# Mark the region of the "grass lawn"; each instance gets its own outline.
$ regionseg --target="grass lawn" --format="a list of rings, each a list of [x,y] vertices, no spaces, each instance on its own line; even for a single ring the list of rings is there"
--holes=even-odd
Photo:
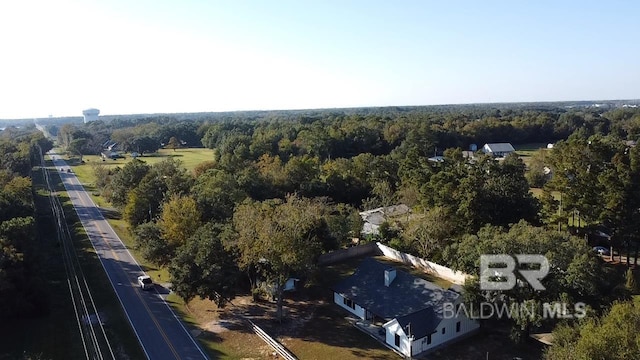
[[[270,357],[273,349],[269,346],[236,317],[232,314],[233,306],[229,305],[223,309],[218,308],[213,302],[197,298],[192,300],[187,304],[176,294],[172,293],[168,296],[167,301],[185,323],[201,331],[197,338],[212,359],[253,359]]]
[[[528,143],[526,144],[514,145],[515,150],[516,148],[516,153],[528,168],[530,159],[538,150],[547,151],[546,149],[547,143]]]
[[[190,171],[199,163],[213,159],[213,150],[206,148],[185,148],[174,151],[169,149],[161,149],[157,152],[139,157],[137,159],[145,162],[150,165],[152,165],[170,157],[181,161],[183,166]],[[76,173],[81,172],[85,178],[91,182],[95,182],[90,164],[96,162],[101,163],[110,168],[121,167],[132,160],[133,158],[128,155],[124,158],[102,161],[101,157],[97,155],[83,155],[84,164],[76,164],[70,163]],[[91,173],[90,177],[85,176],[87,171]],[[86,167],[87,170],[81,169]]]
[[[327,303],[316,307],[312,318],[301,327],[295,336],[286,336],[280,337],[281,342],[300,359],[339,359],[352,360],[361,359],[387,359],[392,360],[399,359],[398,355],[385,347],[368,335],[357,329],[345,319],[348,313],[332,303]]]
[[[353,274],[361,262],[369,256],[351,258],[351,259],[324,267],[318,272],[317,276],[308,281],[310,286],[301,290],[299,294],[295,294],[294,300],[288,300],[285,309],[288,319],[282,326],[269,319],[258,322],[268,332],[277,338],[290,350],[297,356],[302,359],[397,359],[398,355],[352,325],[347,319],[348,313],[333,303],[333,296],[330,289],[337,282]],[[442,287],[447,288],[452,284],[448,281],[437,278],[402,263],[391,260],[382,256],[376,256],[376,260],[386,263],[404,271],[433,282]]]
[[[516,152],[531,153],[536,151],[540,149],[546,149],[547,147],[547,143],[524,143],[526,144],[522,144],[514,145]]]

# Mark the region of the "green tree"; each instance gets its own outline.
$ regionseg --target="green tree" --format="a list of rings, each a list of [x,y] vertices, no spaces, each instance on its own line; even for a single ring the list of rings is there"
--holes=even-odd
[[[444,207],[435,207],[420,216],[416,214],[414,218],[409,223],[406,230],[403,234],[406,243],[412,244],[419,256],[430,259],[436,262],[441,261],[440,257],[445,247],[449,245],[456,231],[455,227],[455,223],[451,221],[452,217]]]
[[[545,351],[545,359],[552,360],[577,360],[586,359],[625,360],[636,359],[640,353],[640,340],[638,336],[640,332],[640,301],[636,300],[632,302],[622,302],[614,304],[608,312],[599,319],[587,319],[583,322],[573,326],[561,325],[553,331],[554,341],[552,346]]]
[[[537,291],[528,286],[517,286],[510,290],[481,292],[483,301],[497,301],[506,303],[507,305],[529,301],[538,306],[545,302],[563,301],[570,303],[581,301],[596,307],[613,300],[619,295],[611,290],[616,283],[616,277],[603,270],[596,255],[583,239],[558,231],[532,226],[523,221],[511,226],[508,231],[500,227],[488,226],[484,227],[475,235],[465,235],[460,243],[454,245],[449,253],[449,262],[454,264],[454,268],[479,277],[480,254],[508,254],[514,256],[520,254],[540,254],[545,256],[551,265],[548,275],[541,281],[546,291]],[[513,322],[515,339],[523,339],[527,337],[531,328],[536,325],[540,325],[540,319],[533,319],[529,317],[522,317]],[[515,274],[522,283],[527,283],[520,273]],[[478,293],[478,289],[469,289],[473,293]]]
[[[540,149],[533,154],[529,160],[528,169],[525,176],[530,186],[535,188],[539,188],[543,187],[548,178],[548,174],[545,171],[546,164],[545,159],[548,150],[544,149]]]
[[[71,124],[66,124],[62,125],[58,131],[57,136],[57,140],[60,145],[65,149],[67,149],[70,145],[73,139],[73,134],[75,130],[75,127]]]
[[[274,294],[277,298],[277,320],[282,320],[283,292],[286,281],[292,276],[302,276],[308,273],[313,269],[316,258],[320,255],[322,248],[322,240],[320,236],[325,226],[323,215],[325,205],[320,200],[288,196],[285,201],[273,200],[262,202],[247,202],[237,206],[234,212],[233,223],[237,236],[233,244],[238,249],[239,255],[238,261],[240,268],[246,271],[253,269],[261,269],[261,275],[266,282],[274,286]]]
[[[174,195],[163,205],[161,215],[158,221],[158,226],[162,231],[163,237],[171,246],[179,247],[185,244],[187,240],[198,228],[201,225],[200,214],[198,210],[196,201],[191,197]]]
[[[149,172],[150,168],[146,163],[137,159],[133,159],[133,160],[124,165],[121,169],[116,170],[109,185],[109,195],[108,200],[115,206],[121,208],[126,205],[129,192],[133,190]]]
[[[177,148],[181,148],[181,144],[179,140],[174,136],[172,136],[169,140],[168,145],[167,143],[167,148],[173,149],[174,151],[175,152]]]
[[[160,144],[157,140],[150,136],[144,135],[139,135],[134,137],[131,144],[131,149],[139,153],[139,154],[152,153],[156,152],[160,148]]]
[[[488,156],[479,156],[475,161],[471,162],[464,158],[460,149],[445,150],[443,162],[438,164],[428,182],[420,190],[424,197],[422,203],[425,208],[437,206],[443,207],[452,215],[456,222],[456,227],[462,233],[473,233],[486,224],[505,226],[515,223],[522,219],[532,222],[537,222],[538,204],[529,192],[529,186],[524,176],[525,165],[515,155],[509,156],[501,163]]]
[[[83,152],[83,147],[88,143],[88,139],[84,138],[73,139],[72,141],[68,147],[67,146],[68,151],[79,156],[79,161],[82,162]]]
[[[204,221],[208,221],[212,220],[219,221],[223,221],[232,217],[235,204],[241,202],[247,195],[240,187],[233,175],[227,173],[221,170],[212,169],[207,171],[197,178],[195,183],[191,190],[192,195],[196,201],[201,212],[201,216]]]
[[[196,296],[214,301],[217,305],[222,307],[236,294],[240,272],[236,264],[234,253],[225,248],[224,243],[228,229],[223,225],[208,223],[199,228],[183,247],[178,250],[169,268],[172,280],[173,288],[176,293],[188,302]]]
[[[154,262],[159,265],[165,265],[169,263],[174,256],[175,250],[174,248],[163,236],[161,228],[155,222],[145,222],[134,229],[133,233],[137,248],[140,250],[143,257]]]
[[[145,222],[152,221],[160,214],[162,204],[167,195],[167,187],[163,179],[150,173],[147,174],[133,190],[129,192],[126,204],[123,212],[123,216],[130,226],[134,227]]]
[[[94,176],[96,180],[95,184],[98,189],[102,192],[108,185],[110,181],[111,175],[109,168],[100,162],[91,162],[91,166]]]
[[[193,175],[196,179],[197,178],[203,174],[208,170],[216,168],[217,161],[209,160],[208,161],[204,161],[196,165],[193,170]]]
[[[188,171],[184,167],[181,161],[171,157],[166,159],[153,165],[149,174],[159,179],[165,183],[167,194],[167,196],[178,195],[188,195],[193,184],[194,179]]]

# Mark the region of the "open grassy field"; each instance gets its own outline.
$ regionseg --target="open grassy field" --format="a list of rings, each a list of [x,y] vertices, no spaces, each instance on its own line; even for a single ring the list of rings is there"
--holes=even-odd
[[[531,156],[535,153],[540,150],[544,151],[548,151],[546,147],[547,147],[547,143],[529,143],[525,144],[513,145],[516,150],[516,153],[522,160],[528,167]]]
[[[530,154],[540,149],[546,149],[548,144],[544,143],[527,143],[523,144],[513,145],[517,153],[528,154]]]
[[[186,148],[182,149],[176,149],[175,151],[168,149],[161,149],[156,153],[145,155],[137,158],[151,165],[157,163],[170,157],[181,161],[183,166],[188,170],[192,170],[199,163],[213,159],[213,150],[204,148]],[[83,155],[84,164],[79,164],[75,161],[68,162],[76,174],[84,184],[93,184],[95,180],[91,166],[92,163],[100,163],[110,168],[121,167],[132,160],[133,158],[127,155],[123,158],[112,160],[108,159],[103,162],[101,157],[97,155]]]

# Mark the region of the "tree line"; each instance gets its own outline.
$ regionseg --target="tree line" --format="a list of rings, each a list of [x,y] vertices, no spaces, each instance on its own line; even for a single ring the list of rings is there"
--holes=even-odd
[[[38,243],[41,239],[37,230],[31,174],[32,166],[39,165],[41,152],[48,151],[52,144],[33,128],[0,133],[0,318],[25,318],[45,315],[48,311],[49,307],[40,268],[39,257],[41,253]]]
[[[135,144],[137,137],[154,137],[155,144],[167,144],[171,136],[190,145],[198,142],[214,151],[213,157],[188,173],[178,161],[171,159],[152,165],[136,159],[115,170],[93,163],[100,192],[122,212],[144,256],[169,268],[176,291],[187,300],[197,296],[214,300],[222,305],[245,287],[257,292],[264,286],[279,300],[287,277],[303,277],[315,271],[314,261],[321,253],[349,245],[363,224],[356,211],[405,202],[414,210],[408,221],[388,221],[374,238],[400,249],[477,275],[479,254],[530,251],[547,255],[556,262],[557,274],[548,281],[553,290],[544,296],[518,291],[506,294],[505,301],[586,301],[595,312],[603,311],[612,301],[629,298],[630,292],[620,288],[624,273],[599,271],[600,261],[580,233],[575,221],[568,223],[568,214],[578,214],[585,225],[605,225],[613,235],[612,245],[628,251],[636,244],[638,160],[639,149],[631,143],[640,133],[640,111],[632,108],[609,110],[596,109],[463,107],[455,109],[375,109],[365,112],[328,111],[284,116],[261,114],[256,116],[194,121],[170,119],[164,124],[150,120],[137,127],[110,128],[108,123],[85,124],[80,130],[103,128],[110,140],[123,134],[121,143]],[[556,144],[552,150],[538,150],[527,165],[514,154],[499,162],[485,154],[464,154],[471,144],[498,142]],[[514,321],[514,338],[521,339],[540,321],[522,319]],[[543,195],[534,198],[529,188],[540,187]],[[444,161],[430,161],[433,155],[441,155]],[[468,293],[492,297],[472,291]]]

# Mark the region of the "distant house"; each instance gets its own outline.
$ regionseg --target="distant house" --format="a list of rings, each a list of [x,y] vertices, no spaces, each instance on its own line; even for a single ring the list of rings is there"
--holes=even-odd
[[[107,150],[103,150],[105,151],[101,152],[101,157],[104,159],[116,159],[120,157],[120,154],[114,151]]]
[[[382,207],[364,211],[359,213],[364,223],[361,233],[365,235],[378,235],[380,225],[389,219],[389,218],[399,216],[410,212],[410,208],[404,204],[399,204],[386,207]]]
[[[117,143],[111,140],[107,140],[102,146],[103,146],[103,151],[101,152],[101,156],[103,160],[108,159],[116,159],[120,157],[120,156],[116,151],[116,149]]]
[[[515,152],[514,147],[509,143],[488,143],[483,146],[482,151],[486,154],[488,154],[494,157],[504,157],[511,153]]]
[[[469,319],[462,310],[457,314],[445,315],[445,303],[455,310],[462,301],[462,296],[457,292],[443,289],[432,283],[368,257],[363,261],[353,275],[334,286],[334,302],[341,307],[359,318],[372,323],[383,322],[379,334],[383,336],[380,341],[408,357],[417,355],[453,341],[478,329],[480,324],[475,320]]]

